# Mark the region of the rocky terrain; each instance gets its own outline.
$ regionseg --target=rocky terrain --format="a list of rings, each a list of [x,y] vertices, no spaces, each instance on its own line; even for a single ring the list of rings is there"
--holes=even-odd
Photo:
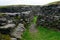
[[[37,24],[45,27],[52,28],[60,29],[60,5],[58,4],[53,5],[51,4],[52,5],[43,6],[41,9],[40,15],[39,15],[37,20]]]
[[[12,40],[21,40],[24,30],[25,32],[27,28],[29,28],[28,26],[32,26],[30,27],[29,31],[32,32],[38,32],[36,28],[34,27],[39,26],[41,26],[47,28],[51,28],[60,30],[60,4],[52,4],[50,5],[39,6],[35,6],[29,5],[30,6],[25,5],[21,5],[15,6],[16,5],[12,6],[6,6],[2,7],[1,5],[0,10],[0,34],[10,36],[8,37]],[[6,39],[2,36],[1,35],[0,40],[9,40],[7,39]],[[33,21],[35,20],[37,20],[38,21]],[[36,17],[36,19],[33,18]],[[33,22],[34,22],[34,23],[33,24]],[[32,25],[30,25],[30,24],[31,24]],[[37,33],[37,34],[38,34],[39,33]],[[34,35],[35,35],[35,34],[34,33]],[[38,37],[37,36],[37,38],[38,38]],[[34,19],[34,20],[33,20],[33,19]],[[4,39],[3,39],[3,38],[4,38]]]
[[[21,38],[21,37],[26,28],[26,26],[30,23],[33,18],[34,17],[33,12],[28,10],[29,11],[25,11],[20,13],[1,13],[0,16],[0,33],[5,34],[6,34],[10,35],[11,39],[11,40],[15,40],[13,39],[18,40]],[[2,38],[1,40],[3,40]],[[4,40],[5,40],[5,39],[4,38]]]

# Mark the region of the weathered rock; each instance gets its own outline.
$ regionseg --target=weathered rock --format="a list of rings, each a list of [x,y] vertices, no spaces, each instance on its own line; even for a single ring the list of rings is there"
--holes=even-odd
[[[7,23],[7,19],[4,17],[0,17],[0,26],[6,25]]]
[[[41,11],[40,14],[43,14],[43,15],[39,15],[37,20],[37,25],[41,25],[41,26],[44,26],[49,28],[56,28],[56,29],[60,29],[60,25],[59,24],[60,24],[60,11],[59,12],[60,8],[59,7],[60,7],[60,5],[48,5],[48,6],[43,6],[43,7],[41,7]],[[58,6],[59,6],[59,7]],[[58,8],[57,7],[58,7]]]
[[[19,25],[18,23],[18,25],[13,31],[12,33],[11,31],[11,35],[17,38],[21,38],[21,34],[22,36],[24,29],[25,31],[24,25],[20,23]]]
[[[11,38],[11,40],[17,40],[17,38]]]

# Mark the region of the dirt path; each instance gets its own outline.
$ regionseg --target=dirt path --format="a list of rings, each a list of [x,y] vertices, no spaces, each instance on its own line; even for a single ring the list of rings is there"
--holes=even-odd
[[[34,17],[33,21],[29,27],[29,28],[24,34],[24,38],[25,36],[24,40],[26,39],[27,40],[39,40],[40,38],[39,34],[41,33],[39,31],[36,27],[36,25],[37,17]]]
[[[31,24],[30,29],[29,28],[30,35],[32,39],[33,40],[39,40],[40,38],[38,29],[36,28],[36,24]]]
[[[29,29],[30,32],[33,33],[38,32],[38,30],[36,28],[36,24],[31,24],[30,28]]]

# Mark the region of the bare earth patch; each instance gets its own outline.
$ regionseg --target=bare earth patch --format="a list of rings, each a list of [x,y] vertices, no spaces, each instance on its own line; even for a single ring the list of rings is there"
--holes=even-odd
[[[29,31],[32,33],[34,33],[38,32],[38,31],[35,26],[37,25],[35,24],[31,24],[30,29],[29,27]]]

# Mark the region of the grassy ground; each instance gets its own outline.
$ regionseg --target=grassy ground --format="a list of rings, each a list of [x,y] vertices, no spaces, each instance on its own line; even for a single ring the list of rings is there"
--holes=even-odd
[[[39,40],[60,40],[60,32],[54,31],[50,29],[41,27],[38,27],[39,34],[41,39]]]
[[[42,26],[38,26],[36,29],[39,31],[35,33],[30,33],[29,29],[25,29],[27,30],[23,33],[23,37],[22,40],[60,40],[60,32],[54,31],[50,29],[41,27]],[[34,19],[33,23],[37,23],[36,22],[37,17],[34,17]]]
[[[11,40],[9,35],[5,34],[7,35],[3,34],[0,33],[0,40]]]

